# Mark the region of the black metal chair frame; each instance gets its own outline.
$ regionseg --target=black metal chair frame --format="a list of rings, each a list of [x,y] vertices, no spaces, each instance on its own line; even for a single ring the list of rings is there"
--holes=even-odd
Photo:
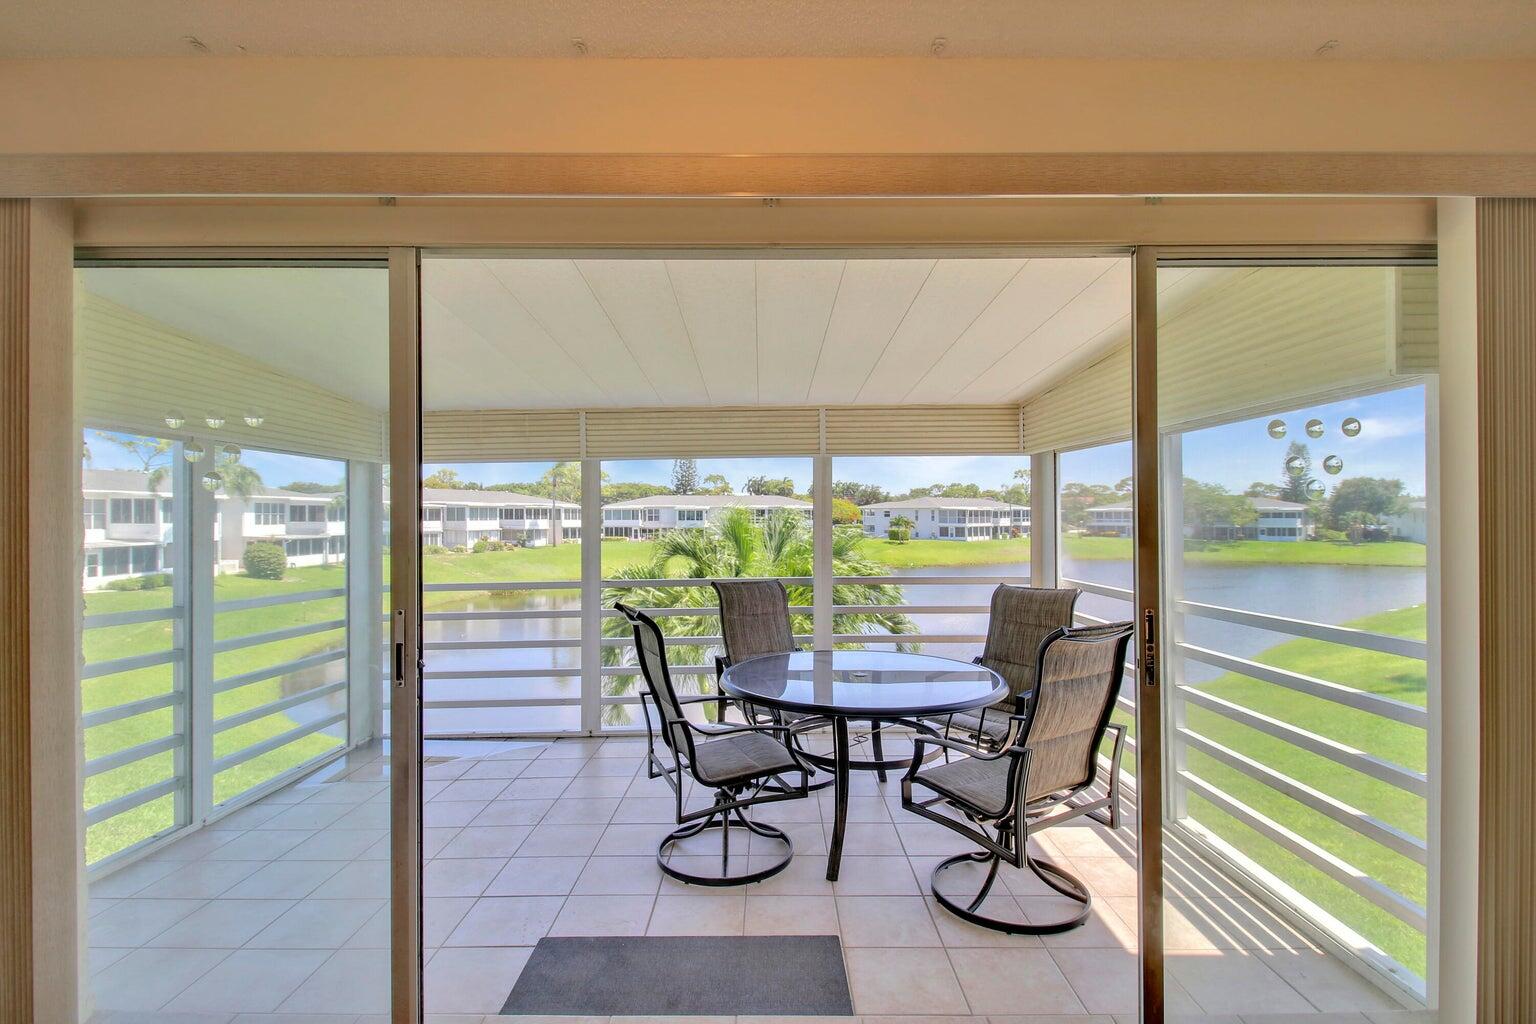
[[[663,873],[689,884],[719,887],[748,884],[769,878],[785,869],[793,858],[793,842],[785,832],[771,825],[749,819],[744,812],[753,806],[807,797],[810,769],[791,742],[792,728],[775,724],[705,725],[669,715],[663,702],[656,698],[655,687],[664,685],[672,702],[680,707],[716,701],[715,694],[679,695],[673,687],[665,657],[661,658],[663,680],[654,680],[643,656],[638,663],[649,690],[639,693],[647,737],[647,778],[663,778],[674,792],[677,828],[662,839],[658,847],[657,862]],[[801,778],[799,786],[793,786],[779,773],[768,773],[722,786],[708,781],[694,768],[696,754],[695,733],[716,737],[755,733],[780,737]],[[667,861],[674,844],[717,827],[721,834],[721,874],[702,875],[681,870]],[[740,874],[730,874],[732,829],[745,831],[783,843],[784,855],[765,868]],[[702,786],[715,790],[715,801],[707,807],[685,812],[684,772]],[[664,653],[664,635],[652,618],[620,602],[613,605],[633,624],[638,648],[640,629],[652,629]],[[670,766],[657,754],[657,729],[661,731],[662,747],[672,756]],[[652,724],[651,709],[654,703],[658,725]],[[745,835],[738,856],[746,855]],[[672,737],[682,736],[682,752]]]
[[[1098,782],[1098,769],[1084,783],[1025,805],[1031,751],[1027,748],[1030,717],[1028,709],[1009,715],[1009,734],[997,750],[971,745],[948,738],[919,734],[914,737],[914,759],[901,784],[903,808],[967,837],[984,849],[948,857],[933,869],[929,885],[933,896],[949,912],[974,925],[1013,934],[1056,934],[1083,925],[1091,911],[1092,893],[1082,881],[1056,865],[1036,860],[1028,850],[1029,835],[1085,815],[1112,828],[1119,827],[1119,766],[1126,728],[1109,720],[1117,701],[1110,696],[1093,737],[1094,760],[1107,732],[1115,730],[1109,782],[1104,796],[1083,800],[1079,799]],[[994,813],[941,794],[920,800],[913,797],[913,782],[921,784],[922,746],[930,745],[986,761],[1012,758],[1002,813]],[[1050,889],[1082,905],[1075,915],[1044,924],[1005,920],[980,913],[1004,863],[1016,868],[1028,867]],[[988,871],[976,895],[963,905],[940,891],[940,878],[947,870],[964,863],[988,864]],[[1133,627],[1124,622],[1115,653],[1117,670],[1111,693],[1116,695],[1123,680],[1125,657]],[[1051,634],[1041,645],[1041,662],[1050,644],[1080,631],[1060,629]],[[946,803],[962,812],[970,824],[933,810],[934,806]],[[1107,627],[1089,627],[1098,633]]]
[[[791,727],[794,734],[831,725],[830,720],[823,717],[808,718],[791,723],[785,720],[782,712],[771,709],[763,709],[746,701],[735,701],[740,705],[744,719],[749,723],[761,725],[769,724]],[[729,653],[730,643],[725,621],[725,599],[717,581],[710,581],[716,592],[720,613],[721,635],[727,652],[715,655],[715,664],[717,720],[726,722],[726,711],[732,699],[720,692],[719,683],[725,672],[733,663]],[[788,593],[781,580],[775,579],[752,580],[748,579],[733,582],[757,582],[776,585],[788,608]],[[835,778],[829,776],[808,784],[809,791],[824,790],[833,784]],[[803,759],[812,764],[813,775],[825,775],[826,771],[817,771],[807,751],[800,750]],[[876,755],[881,756],[878,735],[875,740]],[[786,653],[800,649],[791,641]],[[885,778],[883,771],[880,779]]]

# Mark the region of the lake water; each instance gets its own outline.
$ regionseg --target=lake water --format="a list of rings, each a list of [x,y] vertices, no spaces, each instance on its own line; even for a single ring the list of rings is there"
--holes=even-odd
[[[1376,613],[1425,603],[1426,577],[1424,568],[1364,566],[1195,564],[1184,569],[1184,596],[1188,600],[1338,624]],[[575,729],[579,723],[577,709],[547,707],[515,709],[433,709],[426,712],[428,733],[454,733]],[[571,618],[428,621],[425,626],[426,641],[577,640],[580,621]],[[505,669],[577,670],[581,661],[576,647],[427,652],[427,671],[471,671]],[[553,675],[541,678],[426,680],[427,700],[463,700],[578,696],[579,677]],[[1249,658],[1288,638],[1281,634],[1213,620],[1191,619],[1185,633],[1190,643]],[[580,606],[576,590],[493,595],[477,594],[449,606],[433,605],[428,611],[573,610]],[[993,585],[936,584],[907,586],[905,604],[986,605],[990,601]],[[1063,560],[1062,576],[1124,588],[1131,587],[1132,567],[1129,561]],[[985,614],[913,615],[920,632],[936,634],[985,634]],[[910,577],[961,575],[1004,576],[1028,572],[1026,565],[978,565],[896,570],[891,575]],[[1107,619],[1129,619],[1133,612],[1128,602],[1086,593],[1077,605],[1081,612]],[[967,660],[980,652],[980,644],[928,644],[928,652]],[[1192,681],[1213,678],[1219,671],[1188,663],[1186,676]]]

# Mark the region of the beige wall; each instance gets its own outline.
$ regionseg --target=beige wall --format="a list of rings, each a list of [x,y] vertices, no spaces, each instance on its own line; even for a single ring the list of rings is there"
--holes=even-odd
[[[572,60],[195,58],[0,61],[0,154],[176,151],[790,153],[1032,152],[1536,152],[1536,62],[1282,62],[923,60]]]

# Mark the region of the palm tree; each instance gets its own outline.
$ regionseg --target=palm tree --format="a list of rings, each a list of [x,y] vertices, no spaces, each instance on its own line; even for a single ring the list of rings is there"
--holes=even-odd
[[[242,463],[240,453],[232,454],[221,448],[216,454],[214,470],[220,478],[220,489],[231,495],[244,499],[252,497],[263,485],[263,481],[258,471]]]
[[[614,580],[708,579],[754,577],[811,577],[813,573],[813,539],[806,518],[791,510],[777,510],[758,525],[748,509],[730,508],[711,518],[704,528],[671,530],[657,536],[653,561],[614,572]],[[640,608],[699,608],[701,613],[668,615],[658,619],[667,637],[705,637],[719,634],[715,596],[709,586],[619,585],[604,589],[604,608],[619,600]],[[833,573],[839,577],[888,575],[889,567],[861,555],[861,533],[856,527],[833,530]],[[839,613],[837,631],[883,637],[917,632],[914,623],[904,614],[893,612]],[[870,606],[902,604],[903,589],[896,585],[843,583],[833,586],[833,604]],[[717,645],[702,643],[669,646],[669,660],[678,665],[709,665]],[[712,692],[709,673],[676,676],[681,691],[696,693]],[[603,646],[603,664],[610,666],[635,664],[632,647]],[[812,604],[812,586],[804,583],[786,584],[791,607]],[[603,620],[603,635],[612,638],[628,637],[631,628],[623,619],[608,617]],[[812,632],[811,615],[791,613],[791,627],[797,635]],[[605,719],[611,724],[625,723],[623,706],[605,706]],[[615,692],[630,693],[639,677],[615,677]],[[898,650],[917,650],[918,644],[897,643]]]

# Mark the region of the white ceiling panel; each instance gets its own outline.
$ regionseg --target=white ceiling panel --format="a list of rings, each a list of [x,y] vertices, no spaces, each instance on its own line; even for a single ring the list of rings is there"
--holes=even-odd
[[[808,398],[811,404],[851,404],[901,323],[938,261],[930,259],[874,259],[847,261],[839,294],[816,366]]]
[[[491,271],[549,338],[564,351],[617,405],[632,406],[661,404],[655,388],[615,328],[609,315],[571,259],[488,260]]]
[[[488,260],[429,261],[423,265],[423,399],[425,408],[521,408],[568,407],[609,400],[600,385],[558,345],[494,274]],[[468,369],[476,382],[459,391],[438,384],[437,373],[459,374]],[[438,301],[441,314],[450,314],[468,328],[470,333],[441,329],[427,298]]]
[[[575,264],[632,356],[643,360],[645,376],[660,401],[669,406],[709,404],[708,389],[665,264],[658,260],[580,260]]]
[[[999,259],[939,259],[854,400],[874,404],[900,403],[920,377],[991,304],[1025,264],[1025,260]]]
[[[710,403],[717,405],[752,405],[758,402],[758,360],[756,338],[756,299],[755,260],[667,260],[666,266],[708,387]]]
[[[843,260],[757,260],[757,330],[759,401],[763,404],[806,404],[812,379],[840,291],[846,264]]]
[[[927,404],[949,402],[974,381],[979,373],[1013,350],[1030,344],[1031,335],[1066,305],[1076,301],[1084,290],[1109,271],[1115,260],[1083,258],[1042,258],[1030,260],[1005,286],[992,303],[914,381],[912,387],[893,401]],[[1129,310],[1129,290],[1124,297],[1125,308]]]

